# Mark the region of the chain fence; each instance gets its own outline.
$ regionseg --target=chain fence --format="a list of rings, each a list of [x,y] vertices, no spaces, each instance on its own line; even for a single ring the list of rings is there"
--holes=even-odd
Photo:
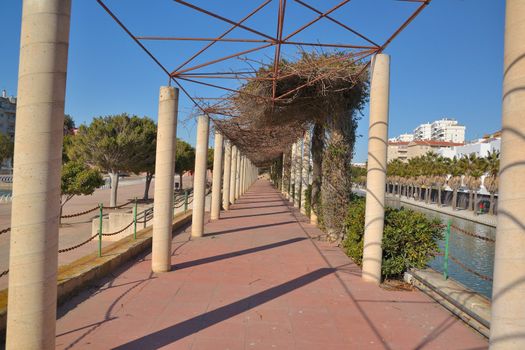
[[[60,249],[59,248],[58,253],[61,253],[68,252],[83,246],[87,244],[93,240],[98,237],[98,234],[95,234],[88,239],[78,244],[68,248]]]
[[[102,214],[103,209],[104,210],[108,210],[121,209],[133,203],[134,203],[134,210],[133,208],[134,217],[132,221],[124,227],[115,232],[105,233],[100,231],[81,242],[73,246],[67,248],[59,249],[57,253],[64,253],[72,251],[88,244],[98,238],[99,240],[99,256],[101,256],[101,251],[102,247],[101,243],[102,237],[113,236],[117,235],[125,231],[134,225],[139,224],[145,224],[153,219],[154,212],[152,207],[144,210],[140,213],[136,213],[137,203],[136,199],[117,206],[105,206],[101,205],[84,211],[72,214],[61,215],[61,218],[72,218],[88,214],[99,210],[102,213],[98,216],[100,221],[101,219],[109,214]],[[189,203],[190,205],[193,201],[193,192],[191,188],[183,192],[175,194],[173,209],[177,209],[184,206],[187,211]],[[0,235],[11,231],[11,226],[0,231]],[[0,278],[9,274],[9,269],[6,270],[0,273]],[[207,188],[206,196],[211,193],[211,188]],[[136,238],[136,225],[133,234],[135,240]]]
[[[472,237],[488,242],[495,243],[495,239],[494,239],[484,236],[474,233],[469,232],[454,225],[451,225],[451,229],[458,233],[466,235]]]
[[[482,280],[492,282],[493,278],[485,274],[481,273],[470,267],[462,261],[457,257],[450,254],[450,238],[453,233],[468,236],[482,241],[491,243],[495,243],[495,239],[479,234],[471,232],[454,225],[452,225],[450,219],[447,225],[437,225],[441,228],[445,228],[445,241],[444,252],[440,252],[435,255],[443,257],[443,274],[445,279],[448,279],[449,275],[449,265],[448,267],[449,260],[454,263],[464,271],[473,275]]]

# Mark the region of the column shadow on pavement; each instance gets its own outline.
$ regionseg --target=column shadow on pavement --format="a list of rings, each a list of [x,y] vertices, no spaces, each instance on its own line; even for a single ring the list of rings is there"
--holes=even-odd
[[[299,277],[251,296],[222,307],[210,311],[174,325],[129,342],[120,346],[113,349],[156,349],[170,344],[237,315],[277,298],[326,276],[333,273],[336,270],[332,268],[321,268]]]
[[[204,237],[208,237],[226,234],[243,231],[253,230],[270,227],[296,223],[296,221],[286,221],[284,222],[280,222],[276,223],[259,225],[242,227],[221,231],[205,233]]]
[[[172,270],[179,270],[204,264],[215,262],[221,260],[232,258],[244,255],[250,254],[283,246],[306,240],[307,239],[303,237],[295,238],[270,244],[247,249],[242,250],[199,259],[186,262],[178,263],[172,265]]]

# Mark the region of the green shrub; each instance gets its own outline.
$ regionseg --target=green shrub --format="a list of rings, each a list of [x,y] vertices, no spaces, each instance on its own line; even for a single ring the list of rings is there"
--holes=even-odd
[[[438,251],[437,241],[442,239],[442,230],[439,226],[440,222],[438,219],[429,219],[423,214],[405,208],[397,209],[387,207],[385,213],[385,223],[383,240],[382,273],[384,278],[397,277],[410,268],[424,268]],[[362,197],[352,201],[345,222],[346,237],[343,244],[347,254],[361,267],[362,263],[365,213],[365,201]]]

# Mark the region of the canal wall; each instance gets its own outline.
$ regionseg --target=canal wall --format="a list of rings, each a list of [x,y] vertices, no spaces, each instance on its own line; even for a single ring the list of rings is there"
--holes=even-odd
[[[495,228],[497,223],[497,216],[488,214],[476,215],[472,212],[465,209],[456,210],[452,210],[452,208],[447,206],[443,207],[439,207],[435,204],[426,204],[425,202],[417,201],[412,198],[400,197],[395,195],[387,194],[387,198],[389,198],[408,204],[426,209],[467,220]]]
[[[450,279],[445,279],[442,274],[431,269],[427,269],[421,270],[413,269],[405,273],[404,278],[407,283],[411,284],[432,298],[481,334],[488,338],[490,329],[491,305],[491,301],[487,298],[471,290],[457,281]]]
[[[497,216],[488,214],[476,215],[472,212],[458,206],[459,210],[454,210],[449,206],[438,207],[437,204],[427,204],[423,201],[417,201],[412,198],[407,198],[402,196],[401,198],[397,195],[387,193],[386,197],[397,201],[433,211],[444,214],[456,217],[477,223],[495,228],[497,223]],[[354,193],[360,196],[364,196],[366,193],[364,189],[354,187],[353,190]]]

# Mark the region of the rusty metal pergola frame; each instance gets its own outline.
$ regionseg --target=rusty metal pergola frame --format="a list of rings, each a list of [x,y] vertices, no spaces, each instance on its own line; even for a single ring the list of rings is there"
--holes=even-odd
[[[215,37],[136,36],[106,4],[103,0],[95,0],[105,11],[127,34],[162,70],[168,76],[169,84],[172,80],[199,110],[207,114],[222,114],[202,101],[224,100],[228,97],[200,97],[192,96],[182,83],[186,82],[217,89],[225,93],[235,94],[246,93],[239,90],[205,81],[210,79],[229,80],[233,79],[240,80],[266,79],[272,81],[272,96],[252,96],[258,98],[269,99],[273,102],[284,99],[288,96],[323,77],[318,77],[306,84],[277,95],[277,83],[286,76],[281,74],[279,63],[282,57],[282,47],[292,45],[300,47],[329,48],[347,50],[352,50],[351,54],[343,56],[339,59],[348,59],[356,63],[384,51],[389,44],[419,15],[432,0],[392,0],[403,2],[417,3],[415,10],[402,23],[381,45],[349,25],[333,17],[334,13],[352,0],[342,0],[328,10],[322,11],[303,0],[264,0],[256,7],[241,19],[236,21],[204,8],[183,0],[172,0],[177,4],[221,21],[230,25],[228,29]],[[267,64],[273,67],[273,74],[269,77],[257,77],[255,70],[208,72],[201,70],[217,63],[241,57],[270,47],[274,48],[273,60]],[[143,44],[147,41],[181,41],[202,42],[207,43],[199,50],[173,69],[169,69]],[[368,45],[361,45],[346,43],[312,42],[292,40],[297,35],[321,20],[329,21],[363,40]],[[275,35],[269,35],[249,26],[245,22],[273,2],[278,2],[277,11],[277,26]],[[295,3],[316,14],[316,17],[285,35],[284,29],[287,1]],[[258,46],[231,53],[225,56],[213,58],[202,63],[189,66],[196,59],[206,54],[208,49],[217,44],[226,42],[257,44]],[[232,38],[226,37],[236,29],[242,29],[258,38]],[[371,64],[367,61],[357,75],[363,74]]]

